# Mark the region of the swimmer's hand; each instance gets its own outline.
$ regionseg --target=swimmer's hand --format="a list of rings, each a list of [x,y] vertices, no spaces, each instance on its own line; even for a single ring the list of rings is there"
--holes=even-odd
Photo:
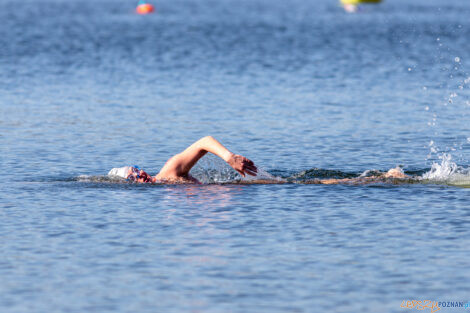
[[[250,160],[245,157],[231,153],[229,157],[227,158],[226,162],[234,169],[244,177],[245,177],[247,173],[248,175],[255,176],[257,175],[257,168],[254,164],[253,161]]]

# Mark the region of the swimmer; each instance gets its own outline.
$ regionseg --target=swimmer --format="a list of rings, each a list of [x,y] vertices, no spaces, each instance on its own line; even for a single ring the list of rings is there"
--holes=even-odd
[[[193,166],[208,152],[212,153],[220,157],[226,162],[244,178],[246,175],[257,176],[257,168],[252,161],[240,155],[235,154],[231,152],[213,137],[207,136],[197,141],[180,153],[170,158],[157,175],[151,176],[136,166],[132,167],[128,166],[121,168],[114,168],[108,174],[108,176],[118,176],[133,181],[143,183],[154,183],[158,182],[167,183],[198,183],[200,182],[189,174]]]
[[[134,182],[145,183],[201,183],[189,174],[190,171],[199,160],[206,154],[210,152],[220,157],[242,176],[257,176],[258,169],[253,162],[245,157],[235,154],[231,152],[219,142],[211,136],[207,136],[197,141],[180,153],[170,158],[157,175],[152,176],[142,170],[137,166],[128,166],[120,168],[114,168],[107,175],[120,177]],[[382,182],[392,179],[410,179],[411,177],[405,174],[399,167],[391,169],[385,173],[381,173],[371,176],[361,176],[353,178],[335,179],[314,179],[303,183],[312,184],[366,184]],[[273,180],[269,179],[249,180],[248,184],[280,184],[289,183],[286,179],[281,179]]]

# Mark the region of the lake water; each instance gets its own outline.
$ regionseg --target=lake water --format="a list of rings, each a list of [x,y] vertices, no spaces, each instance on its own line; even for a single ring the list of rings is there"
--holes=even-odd
[[[156,13],[147,17],[134,14],[134,1],[1,0],[0,4],[0,162],[4,176],[0,183],[0,312],[408,312],[400,306],[403,300],[467,301],[470,290],[469,252],[470,240],[470,91],[470,2],[458,0],[389,0],[378,6],[365,6],[356,14],[346,14],[334,0],[259,0],[155,1]],[[202,136],[212,135],[233,151],[251,158],[263,171],[294,181],[284,185],[239,184],[236,175],[219,159],[206,156],[193,172],[205,185],[142,185],[112,181],[105,177],[110,168],[136,164],[154,175],[168,158]],[[368,185],[318,185],[302,183],[315,178],[353,177],[370,170],[385,171],[398,165],[415,178],[413,183],[380,183]],[[441,312],[456,312],[460,310],[443,308]]]

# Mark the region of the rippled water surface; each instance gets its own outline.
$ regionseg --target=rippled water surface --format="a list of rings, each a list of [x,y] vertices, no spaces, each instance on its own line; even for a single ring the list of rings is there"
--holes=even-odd
[[[0,2],[0,159],[3,175],[0,184],[0,312],[403,312],[402,300],[469,301],[470,195],[470,99],[469,94],[470,2],[454,0],[389,0],[378,6],[365,6],[356,14],[347,14],[333,1],[202,0],[155,1],[156,15],[136,16],[133,1],[104,1],[27,0],[20,2],[5,0]],[[112,167],[137,164],[153,174],[173,155],[204,135],[214,136],[231,149],[252,159],[264,171],[289,180],[292,184],[244,184],[222,161],[206,156],[193,172],[205,185],[138,185],[104,178]],[[415,178],[410,182],[390,181],[365,185],[330,185],[304,184],[311,179],[353,177],[370,170],[385,171],[398,165]],[[460,310],[442,308],[442,312]]]

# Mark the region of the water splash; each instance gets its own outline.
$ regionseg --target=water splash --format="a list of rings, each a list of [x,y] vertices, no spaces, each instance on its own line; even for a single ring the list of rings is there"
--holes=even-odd
[[[466,70],[465,60],[457,50],[452,52],[451,47],[442,45],[441,38],[437,38],[438,46],[438,61],[442,66],[442,70],[445,75],[445,78],[438,87],[446,93],[442,99],[441,105],[434,105],[428,102],[424,109],[430,114],[428,124],[433,134],[433,138],[430,138],[429,146],[429,152],[426,157],[426,161],[433,161],[443,153],[452,153],[454,157],[460,162],[465,162],[465,156],[463,148],[466,138],[459,136],[451,141],[447,134],[451,125],[449,122],[456,118],[456,117],[449,107],[453,107],[453,110],[460,107],[463,120],[467,118],[470,103],[468,91],[470,87],[470,78],[469,74]],[[445,163],[446,156],[444,159],[444,165],[450,165]],[[439,172],[433,172],[433,174],[438,175]],[[450,51],[453,55],[449,56]],[[452,168],[446,168],[447,171]],[[428,90],[425,86],[423,89]],[[438,169],[432,169],[434,171]],[[444,169],[438,170],[443,171]]]
[[[422,175],[421,179],[426,180],[432,182],[463,186],[470,186],[470,168],[466,168],[459,166],[454,162],[452,160],[452,154],[443,154],[438,158],[442,161],[439,163],[434,162],[432,165],[430,170]]]
[[[438,158],[442,159],[440,163],[433,162],[431,169],[427,173],[423,174],[422,178],[428,180],[433,180],[444,181],[450,178],[454,174],[456,173],[458,167],[456,163],[452,162],[452,156],[449,154],[444,154]]]
[[[191,175],[204,184],[210,184],[225,183],[236,180],[239,176],[235,171],[225,167],[221,167],[219,168],[198,168],[191,171]]]
[[[267,180],[281,182],[286,182],[286,179],[279,177],[273,175],[261,168],[258,168],[258,171],[256,176],[251,176],[247,175],[247,176],[242,178],[242,181],[251,182],[249,181],[262,180]]]

